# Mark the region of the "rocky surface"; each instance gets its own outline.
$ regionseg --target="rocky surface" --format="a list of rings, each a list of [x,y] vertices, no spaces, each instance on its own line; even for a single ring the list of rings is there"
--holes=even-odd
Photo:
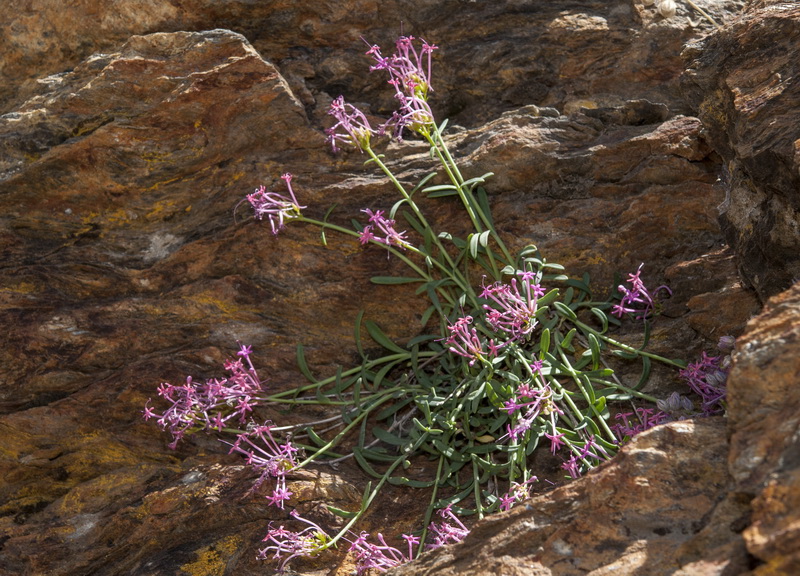
[[[797,226],[800,204],[800,115],[797,104],[800,99],[800,87],[796,81],[800,67],[800,7],[796,3],[771,1],[754,2],[746,13],[723,30],[690,46],[685,53],[688,68],[684,80],[685,90],[707,131],[709,141],[725,162],[728,192],[723,211],[723,223],[727,239],[736,252],[738,266],[744,278],[764,299],[785,289],[800,277],[800,231]]]
[[[191,11],[181,3],[133,0],[115,4],[31,2],[1,19],[5,114],[0,119],[0,313],[5,329],[0,337],[0,564],[16,574],[260,574],[271,569],[254,558],[269,521],[286,518],[250,490],[254,475],[211,437],[197,437],[171,453],[166,436],[140,419],[143,405],[160,381],[217,376],[239,340],[252,345],[259,368],[275,390],[299,383],[293,349],[302,341],[315,372],[326,373],[353,360],[352,322],[360,309],[400,340],[417,334],[424,304],[402,287],[371,287],[368,277],[401,269],[383,253],[331,235],[323,247],[316,229],[290,225],[275,238],[238,203],[259,184],[280,187],[279,174],[292,171],[296,191],[309,214],[320,217],[335,202],[334,220],[345,224],[365,207],[388,208],[391,188],[353,152],[332,157],[324,142],[325,110],[333,95],[373,102],[370,113],[383,114],[392,103],[381,79],[367,74],[359,34],[386,43],[400,26],[437,44],[435,83],[437,109],[455,120],[449,139],[468,175],[496,172],[488,187],[498,227],[515,248],[531,242],[575,276],[590,272],[600,292],[613,289],[613,273],[626,274],[645,261],[645,278],[673,289],[651,339],[656,352],[691,359],[724,334],[739,335],[760,304],[735,276],[742,260],[726,247],[716,219],[727,188],[718,179],[726,150],[679,98],[680,47],[713,27],[683,4],[674,19],[664,20],[638,2],[467,3],[389,2],[318,3],[312,11],[291,3],[199,2]],[[405,569],[449,573],[515,573],[570,574],[587,570],[633,573],[739,574],[763,563],[762,573],[792,573],[797,470],[794,454],[797,302],[796,290],[778,298],[748,326],[731,379],[730,418],[675,423],[642,435],[615,461],[583,479],[538,496],[525,506],[477,524],[468,545],[438,552]],[[336,523],[324,506],[355,507],[366,481],[357,468],[301,472],[292,478],[293,505],[320,522]],[[415,528],[417,495],[399,489],[367,519],[365,528],[396,532]],[[412,183],[430,170],[425,147],[411,141],[380,145],[402,180]],[[457,206],[432,200],[424,206],[438,226],[462,233]],[[352,568],[340,554],[296,565],[302,573],[346,573]],[[674,372],[657,370],[651,392],[665,395],[681,386]],[[698,2],[722,22],[738,11],[740,2]],[[316,414],[266,412],[263,417],[300,420]]]
[[[395,106],[380,80],[363,74],[363,36],[371,42],[389,45],[402,30],[438,43],[449,64],[437,74],[437,103],[442,117],[474,125],[496,116],[498,112],[531,103],[569,107],[617,105],[636,98],[667,106],[674,112],[686,111],[675,72],[680,66],[680,50],[685,42],[714,27],[690,7],[679,3],[677,16],[665,21],[653,7],[634,0],[562,0],[546,3],[524,0],[502,3],[459,0],[318,1],[312,8],[287,0],[266,3],[241,0],[195,0],[189,4],[167,0],[120,0],[112,4],[98,0],[64,3],[47,0],[31,0],[6,13],[0,21],[0,52],[4,55],[0,75],[0,111],[10,111],[35,94],[49,92],[49,84],[93,54],[115,52],[131,35],[224,28],[243,34],[263,56],[279,67],[305,106],[316,107],[322,91],[334,97],[342,92],[349,100],[378,103],[385,110]],[[739,12],[742,0],[699,0],[695,3],[720,22]],[[329,103],[322,97],[321,110]]]

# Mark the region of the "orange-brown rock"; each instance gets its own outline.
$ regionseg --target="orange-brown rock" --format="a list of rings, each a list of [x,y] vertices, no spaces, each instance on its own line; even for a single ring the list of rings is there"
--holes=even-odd
[[[639,2],[519,4],[415,1],[411,19],[401,13],[408,2],[321,2],[312,9],[288,2],[199,2],[192,12],[183,3],[131,0],[114,4],[30,2],[2,20],[4,93],[8,113],[0,118],[0,320],[0,432],[0,565],[15,574],[258,574],[270,569],[255,558],[268,524],[286,516],[249,491],[254,475],[212,437],[196,437],[170,453],[165,435],[141,419],[141,409],[160,381],[217,376],[238,340],[253,345],[255,363],[276,390],[303,381],[295,367],[294,346],[304,342],[313,371],[326,375],[355,361],[352,323],[360,309],[400,340],[417,334],[424,304],[403,287],[371,287],[369,277],[403,270],[397,261],[333,234],[323,246],[316,229],[291,224],[276,237],[250,218],[241,198],[261,183],[280,188],[279,174],[291,170],[300,201],[318,218],[336,202],[331,219],[346,225],[363,207],[391,207],[391,188],[355,151],[332,157],[324,143],[325,108],[334,94],[372,103],[370,114],[385,113],[392,100],[381,79],[368,74],[359,34],[386,44],[400,26],[437,44],[435,106],[456,123],[447,137],[469,177],[495,171],[487,186],[499,230],[515,248],[531,242],[573,274],[592,273],[600,294],[613,290],[613,273],[626,274],[645,261],[645,278],[675,290],[654,327],[651,346],[662,354],[690,359],[724,333],[739,331],[757,308],[753,296],[740,286],[715,218],[726,191],[717,178],[721,167],[700,123],[678,99],[679,47],[710,27],[682,4],[676,19],[665,21]],[[585,566],[628,573],[654,568],[653,573],[722,574],[761,560],[774,567],[789,566],[793,516],[778,506],[795,498],[791,457],[780,458],[779,430],[761,445],[732,428],[735,445],[767,455],[758,466],[738,456],[727,472],[724,422],[719,419],[674,424],[639,437],[618,460],[580,481],[539,496],[529,506],[476,524],[470,544],[422,560],[455,571],[472,565],[571,572]],[[291,478],[295,507],[331,527],[338,521],[325,506],[356,507],[367,479],[347,462],[341,468],[302,472]],[[398,532],[416,528],[422,499],[393,486],[390,501],[367,518],[365,528]],[[411,140],[379,146],[404,182],[413,183],[430,169],[426,148]],[[463,233],[459,207],[446,201],[422,201],[436,226]],[[346,573],[351,567],[340,555],[295,565],[303,573]],[[511,554],[531,551],[515,544],[479,550],[479,540],[497,541],[512,533],[511,542],[537,541],[541,558],[516,561]],[[664,394],[682,386],[674,371],[658,370],[650,392]],[[269,409],[258,415],[276,420],[312,418],[318,413]],[[721,20],[738,9],[740,2],[699,2]],[[790,334],[791,320],[768,320],[764,324]],[[775,307],[792,312],[793,295]],[[759,333],[747,342],[779,341]],[[782,482],[769,484],[773,463]],[[749,366],[744,348],[736,361]]]
[[[426,574],[449,576],[529,575],[630,574],[646,573],[654,576],[672,574],[743,574],[748,568],[748,557],[743,538],[734,531],[748,511],[747,500],[726,497],[726,488],[731,481],[726,468],[726,428],[724,420],[715,418],[675,422],[640,434],[610,463],[567,485],[534,497],[507,513],[494,516],[477,524],[463,542],[431,553],[391,573],[400,576],[415,576]]]
[[[727,238],[737,255],[737,264],[745,281],[756,290],[762,300],[784,290],[800,277],[800,232],[797,227],[797,216],[800,209],[800,114],[797,103],[800,98],[800,87],[796,81],[800,56],[800,7],[796,2],[766,1],[751,2],[744,14],[719,32],[689,47],[685,55],[688,67],[684,80],[685,91],[706,129],[710,143],[723,158],[726,168],[726,199],[722,209],[722,220]]]

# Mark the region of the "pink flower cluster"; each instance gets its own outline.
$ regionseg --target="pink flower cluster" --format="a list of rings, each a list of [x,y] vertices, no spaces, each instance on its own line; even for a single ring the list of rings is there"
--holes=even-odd
[[[415,559],[414,547],[419,547],[420,538],[409,534],[401,535],[406,543],[406,552],[387,544],[382,534],[377,534],[377,543],[369,542],[370,535],[364,531],[351,542],[350,552],[355,556],[357,576],[362,576],[373,570],[383,572]],[[453,511],[451,506],[446,507],[437,511],[442,520],[438,522],[431,522],[428,528],[434,539],[426,546],[428,550],[459,542],[469,534],[469,530],[461,521]]]
[[[422,46],[418,52],[413,44],[414,36],[399,37],[396,43],[396,51],[389,57],[383,57],[378,46],[373,44],[367,52],[377,62],[369,69],[374,70],[386,70],[390,76],[389,82],[395,89],[395,97],[400,105],[398,110],[394,112],[392,118],[382,127],[382,131],[393,126],[393,136],[398,139],[402,139],[402,132],[406,127],[418,132],[428,129],[435,119],[427,102],[428,92],[432,90],[431,81],[431,53],[438,48],[422,40]]]
[[[395,220],[384,217],[384,212],[380,210],[374,212],[368,208],[361,211],[365,213],[369,216],[369,224],[364,228],[360,234],[360,241],[362,245],[371,241],[381,243],[390,246],[395,246],[405,248],[409,245],[406,239],[407,231],[398,232],[395,228]],[[380,235],[376,234],[377,231]]]
[[[620,442],[626,438],[630,438],[638,434],[655,426],[673,420],[669,413],[659,410],[659,411],[649,408],[637,407],[634,412],[616,413],[615,418],[620,422],[610,427],[617,437]]]
[[[530,498],[530,484],[539,480],[534,476],[529,479],[521,483],[513,483],[509,491],[500,498],[500,511],[508,511],[515,505],[529,498]]]
[[[285,221],[299,217],[301,212],[307,206],[300,206],[296,198],[291,185],[292,176],[289,172],[280,177],[285,181],[289,193],[289,197],[268,191],[264,186],[260,186],[255,192],[246,196],[246,200],[250,203],[254,210],[256,219],[261,220],[266,216],[269,220],[273,234],[277,235],[280,230],[285,227]]]
[[[298,557],[310,557],[321,551],[329,541],[329,537],[325,531],[315,523],[300,516],[296,511],[292,510],[289,515],[307,526],[299,531],[288,530],[282,525],[274,529],[271,522],[267,536],[262,540],[270,544],[259,551],[258,559],[271,559],[282,560],[277,571],[282,574],[290,561]]]
[[[233,421],[240,425],[245,423],[253,409],[259,402],[259,395],[262,391],[262,384],[249,358],[250,348],[242,346],[238,354],[248,363],[246,368],[241,359],[226,362],[225,369],[231,373],[227,378],[206,380],[203,384],[194,382],[191,376],[187,377],[185,384],[180,386],[163,383],[158,387],[158,394],[169,403],[169,407],[161,413],[157,413],[150,405],[151,399],[147,400],[143,414],[146,421],[154,417],[159,426],[172,434],[173,438],[170,448],[175,449],[178,443],[185,435],[200,431],[221,431]]]
[[[532,272],[517,272],[520,279],[520,287],[516,278],[512,278],[510,284],[505,284],[498,282],[490,286],[485,286],[481,297],[490,300],[492,304],[483,305],[486,312],[486,320],[495,332],[505,332],[514,340],[523,339],[533,331],[537,324],[536,316],[538,299],[544,295],[544,289],[537,282],[536,274]]]
[[[703,351],[700,361],[690,364],[684,369],[680,371],[680,376],[684,379],[691,390],[700,396],[701,400],[700,408],[703,414],[709,415],[723,412],[727,392],[726,387],[731,360],[730,356],[710,356]],[[724,336],[720,341],[719,347],[722,352],[730,352],[733,348],[733,338]]]
[[[429,130],[435,120],[427,101],[428,93],[431,89],[431,54],[437,47],[424,41],[419,51],[414,47],[414,37],[404,36],[397,40],[395,53],[388,57],[383,57],[378,45],[372,45],[367,52],[376,62],[369,70],[386,70],[390,75],[389,84],[395,88],[395,97],[399,103],[399,108],[388,121],[376,129],[372,128],[365,114],[339,96],[331,103],[329,114],[336,119],[336,123],[325,131],[334,152],[338,150],[337,143],[344,143],[355,147],[362,151],[368,149],[372,135],[381,135],[391,130],[395,138],[402,139],[402,131],[407,128],[417,131]]]
[[[640,277],[643,265],[641,263],[635,274],[629,274],[627,282],[630,286],[630,289],[622,285],[618,286],[618,290],[622,295],[620,303],[612,306],[612,314],[620,318],[625,314],[635,314],[636,319],[644,320],[650,317],[656,309],[656,303],[653,297],[662,291],[667,292],[671,296],[672,292],[667,286],[663,285],[656,288],[651,294]]]
[[[583,445],[577,453],[573,453],[568,460],[563,463],[561,467],[574,479],[580,477],[582,473],[583,465],[589,460],[593,460],[601,462],[610,458],[607,452],[596,440],[594,436],[589,436],[585,441]]]
[[[555,413],[563,413],[552,400],[553,392],[542,373],[543,361],[536,361],[530,367],[537,386],[532,386],[533,382],[519,384],[513,397],[505,402],[504,409],[512,417],[516,416],[514,426],[509,425],[507,436],[514,441],[519,441],[541,414],[548,415]],[[552,443],[560,444],[560,438],[553,429],[554,435],[549,437]]]
[[[238,434],[235,442],[231,443],[226,442],[231,446],[229,453],[238,453],[245,456],[248,464],[261,474],[251,490],[256,490],[268,477],[275,478],[276,482],[272,495],[267,497],[270,504],[284,509],[284,501],[289,499],[292,494],[286,487],[286,473],[296,467],[295,456],[298,450],[288,440],[282,443],[278,441],[272,433],[273,426],[270,422],[262,425],[251,425],[246,432]]]
[[[531,272],[518,272],[519,280],[513,277],[509,285],[498,282],[484,288],[481,297],[490,301],[484,305],[486,323],[504,342],[498,345],[493,338],[482,338],[474,324],[473,316],[461,317],[448,327],[450,335],[445,341],[451,352],[470,359],[471,367],[477,361],[484,361],[496,357],[501,349],[512,341],[521,340],[530,335],[537,325],[536,315],[538,308],[538,299],[544,295],[544,289],[538,284],[536,274]]]

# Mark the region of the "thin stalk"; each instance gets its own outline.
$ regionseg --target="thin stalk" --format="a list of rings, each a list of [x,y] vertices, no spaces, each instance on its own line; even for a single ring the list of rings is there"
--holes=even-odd
[[[434,127],[435,140],[428,132],[423,134],[438,156],[452,183],[457,187],[459,195],[478,234],[483,231],[482,223],[490,233],[502,252],[507,264],[513,265],[515,261],[499,235],[494,228],[488,215],[484,213],[469,190],[464,187],[464,180],[437,127]],[[490,259],[496,271],[495,258],[491,253],[491,249],[487,245],[487,250],[490,254]],[[476,211],[480,219],[480,223],[475,215]],[[495,277],[499,279],[499,272]]]
[[[442,472],[443,465],[445,457],[440,454],[435,481],[429,505],[428,505],[423,522],[423,530],[421,536],[418,550],[424,550],[424,547],[435,504]]]
[[[595,422],[599,421],[600,426],[612,441],[616,439],[613,433],[610,429],[605,421],[590,400],[588,393],[586,391],[583,383],[578,376],[578,374],[572,366],[561,347],[557,347],[561,359],[565,366],[569,369],[569,373],[576,385],[581,391],[588,405],[590,406],[595,417]]]
[[[708,21],[718,29],[723,27],[719,24],[706,12],[694,2],[691,0],[686,0],[686,2],[696,10]]]
[[[413,454],[419,446],[427,440],[428,434],[426,431],[418,438],[409,451],[403,454],[391,464],[378,483],[364,502],[360,510],[344,527],[336,536],[324,545],[321,549],[327,549],[335,545],[365,513],[371,504],[377,494],[396,468],[405,460],[408,454]]]
[[[360,423],[373,409],[388,401],[393,399],[390,394],[378,400],[374,404],[359,411],[356,417],[331,440],[323,446],[318,449],[311,455],[294,467],[295,470],[303,467],[312,462],[325,453],[339,442],[355,425]]]
[[[685,362],[673,360],[629,346],[599,332],[590,326],[576,319],[570,321],[578,327],[585,331],[593,333],[597,337],[619,349],[640,356],[647,357],[668,365],[682,369],[686,368]]]
[[[264,400],[271,402],[280,402],[282,398],[289,396],[300,394],[307,391],[316,389],[335,382],[340,378],[357,374],[366,369],[370,369],[378,365],[400,360],[410,360],[412,356],[410,352],[403,352],[384,356],[338,374],[313,383],[274,394],[264,397]],[[434,357],[439,353],[432,351],[427,352],[419,352],[417,357]]]

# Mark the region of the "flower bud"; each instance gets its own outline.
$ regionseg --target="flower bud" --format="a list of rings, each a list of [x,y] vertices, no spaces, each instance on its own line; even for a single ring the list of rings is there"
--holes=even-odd
[[[658,5],[657,9],[660,15],[665,18],[669,18],[675,15],[677,10],[676,3],[672,0],[661,0]]]
[[[719,339],[717,347],[720,351],[726,353],[733,351],[735,344],[735,338],[732,336],[723,336]]]

